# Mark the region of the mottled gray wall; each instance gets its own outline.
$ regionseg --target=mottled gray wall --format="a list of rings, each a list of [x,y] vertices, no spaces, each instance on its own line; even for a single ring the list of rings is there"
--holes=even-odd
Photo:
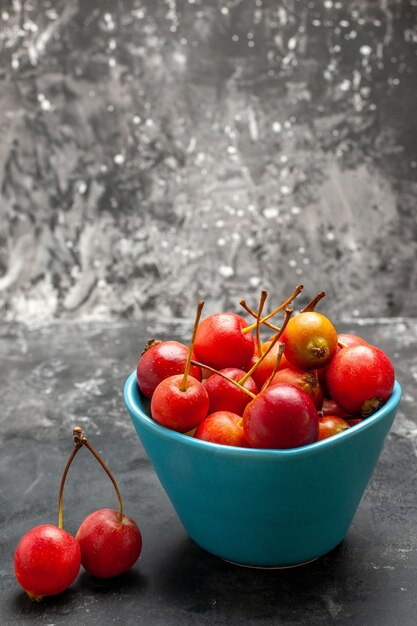
[[[338,316],[416,314],[417,182],[416,82],[417,66],[417,0],[316,1],[238,0],[80,1],[0,0],[0,317],[21,320],[82,317],[139,317],[145,311],[166,317],[192,315],[197,297],[207,297],[207,311],[235,308],[243,295],[255,306],[260,287],[267,287],[277,302],[301,281],[310,296],[320,289],[328,291],[327,310]]]

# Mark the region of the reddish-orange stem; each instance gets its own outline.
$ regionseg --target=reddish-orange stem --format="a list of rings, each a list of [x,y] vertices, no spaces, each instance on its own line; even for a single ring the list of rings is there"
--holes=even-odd
[[[260,333],[260,320],[265,302],[268,295],[266,291],[264,289],[261,293],[258,310],[257,316],[256,329],[256,343],[259,355],[262,351],[262,347]]]
[[[196,315],[194,323],[193,331],[191,340],[189,346],[188,354],[185,369],[183,378],[179,387],[180,391],[185,392],[187,388],[187,380],[189,373],[194,343],[198,325],[205,302],[202,300],[198,302]]]
[[[268,320],[279,312],[287,307],[301,292],[303,288],[303,285],[297,285],[293,294],[278,307],[273,311],[259,321],[259,323],[263,323]],[[250,332],[252,330],[256,327],[256,323],[246,327],[241,331],[244,333]]]
[[[260,357],[252,367],[238,382],[242,385],[257,368],[259,365],[266,357],[273,348],[277,342],[284,331],[287,324],[293,312],[293,308],[287,308],[285,311],[285,316],[284,321],[280,330],[273,338],[270,343],[267,349]]]
[[[278,370],[282,357],[285,348],[285,344],[281,343],[278,349],[277,358],[275,362],[273,370],[262,388],[262,391],[266,390],[269,386]]]
[[[218,375],[232,384],[248,395],[253,399],[257,396],[238,382],[212,367],[204,364],[195,360],[191,360],[191,364],[199,367],[204,368],[213,373]]]
[[[321,291],[300,311],[303,312],[310,312],[314,311],[316,306],[320,300],[324,298],[327,294],[323,291]]]

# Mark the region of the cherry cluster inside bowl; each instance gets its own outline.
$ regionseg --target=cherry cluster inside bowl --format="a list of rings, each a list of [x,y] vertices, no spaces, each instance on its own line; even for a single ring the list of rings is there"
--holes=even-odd
[[[377,411],[391,396],[395,383],[394,368],[388,356],[381,350],[355,335],[338,334],[330,319],[314,309],[326,293],[320,292],[299,312],[295,313],[291,305],[304,288],[298,284],[293,293],[277,307],[265,315],[264,310],[268,292],[261,291],[257,310],[252,309],[244,300],[240,302],[246,313],[254,318],[251,324],[242,316],[232,312],[218,312],[200,321],[204,302],[198,303],[192,336],[188,346],[176,341],[150,340],[137,364],[137,380],[140,392],[150,400],[151,417],[160,425],[205,441],[223,445],[269,449],[286,449],[304,446],[334,435],[359,423]]]

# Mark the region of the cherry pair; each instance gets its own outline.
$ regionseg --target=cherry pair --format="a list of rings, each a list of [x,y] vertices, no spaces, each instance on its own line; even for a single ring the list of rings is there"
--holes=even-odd
[[[59,492],[58,525],[44,524],[34,528],[24,535],[17,546],[14,558],[15,575],[19,583],[32,600],[39,601],[45,596],[60,594],[77,578],[81,564],[91,574],[100,578],[109,578],[120,574],[130,569],[139,557],[142,546],[141,534],[137,525],[132,519],[123,514],[123,506],[120,492],[116,482],[107,466],[85,437],[81,428],[75,426],[73,430],[74,448],[64,469]],[[101,509],[89,515],[80,526],[75,538],[63,529],[62,511],[63,507],[63,494],[66,477],[71,464],[78,451],[83,446],[87,448],[102,466],[111,480],[117,494],[119,510]]]

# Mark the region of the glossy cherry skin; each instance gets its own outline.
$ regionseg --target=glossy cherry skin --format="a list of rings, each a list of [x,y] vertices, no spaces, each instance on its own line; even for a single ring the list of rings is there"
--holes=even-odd
[[[364,340],[358,336],[346,333],[339,333],[337,337],[339,342],[345,343],[345,347],[349,347],[357,345],[370,345]],[[321,368],[317,370],[320,384],[322,387],[325,396],[329,396],[329,392],[327,388],[327,378],[326,380],[328,366]],[[338,344],[335,354],[344,348]]]
[[[255,369],[251,376],[260,390],[274,370],[280,345],[279,340],[271,350]],[[255,352],[245,369],[249,371],[259,358],[256,349]],[[281,358],[278,370],[284,369],[290,365],[284,353]],[[262,344],[262,354],[264,354],[271,344],[271,340]]]
[[[266,389],[247,405],[243,415],[243,424],[244,434],[250,446],[257,448],[267,448],[284,449],[302,446],[312,443],[317,439],[318,433],[319,417],[313,401],[306,392],[291,385],[283,384],[278,384]]]
[[[133,519],[124,515],[121,522],[118,518],[118,511],[109,509],[103,509],[90,514],[82,523],[76,535],[81,551],[81,561],[84,568],[91,574],[100,578],[108,578],[116,576],[129,570],[139,558],[142,547],[142,539],[140,531]]]
[[[300,370],[294,367],[289,367],[278,371],[274,376],[270,384],[272,386],[276,384],[284,383],[293,385],[305,391],[312,399],[317,409],[321,409],[323,401],[323,392],[318,380],[318,377],[316,371],[308,371]]]
[[[330,416],[335,416],[346,419],[346,418],[351,417],[349,414],[340,407],[337,404],[333,399],[329,398],[324,398],[321,410],[323,417]]]
[[[395,378],[393,365],[385,353],[376,347],[360,345],[341,349],[334,357],[327,371],[327,384],[331,396],[342,409],[354,416],[367,417],[380,408],[390,397],[394,386]]]
[[[198,427],[194,435],[195,438],[214,443],[224,445],[242,447],[250,447],[244,435],[242,423],[242,418],[238,415],[232,412],[226,411],[217,411],[207,416]]]
[[[213,374],[205,381],[204,385],[209,397],[209,413],[213,413],[217,411],[228,411],[241,416],[247,404],[251,401],[251,397],[243,391],[217,374]],[[219,372],[238,382],[245,374],[245,371],[235,368],[225,368]],[[258,389],[251,376],[245,381],[243,386],[255,395],[258,393]]]
[[[81,558],[80,548],[77,540],[64,530],[50,524],[43,524],[32,529],[22,537],[16,549],[14,557],[14,567],[17,580],[31,599],[39,601],[45,596],[57,595],[70,586],[77,576],[80,568]]]
[[[349,423],[350,426],[355,426],[357,424],[362,422],[364,420],[360,418],[355,418],[353,419],[349,419],[345,420]]]
[[[369,345],[369,343],[359,336],[347,333],[339,333],[338,336],[338,342],[340,342],[346,345],[346,347],[350,347],[358,345]],[[338,349],[343,349],[340,345]]]
[[[209,398],[207,392],[202,383],[188,375],[186,391],[181,391],[180,386],[183,379],[183,375],[175,375],[163,380],[156,388],[151,400],[151,414],[154,420],[160,424],[173,430],[184,433],[196,428],[208,414],[209,406]]]
[[[248,325],[244,318],[234,313],[225,312],[212,315],[204,319],[199,325],[197,329],[194,346],[194,351],[200,361],[218,370],[228,367],[233,367],[244,369],[254,353],[255,343],[253,335],[249,332],[244,334],[242,330]]]
[[[177,341],[163,341],[154,345],[144,352],[140,358],[137,367],[137,378],[139,389],[146,397],[151,398],[154,391],[157,386],[161,381],[170,376],[184,373],[186,363],[188,355],[188,347]],[[197,366],[191,366],[190,374],[200,382],[202,378],[201,368]]]
[[[337,333],[330,321],[322,314],[313,311],[311,312],[303,312],[290,319],[280,339],[285,345],[285,355],[289,362],[297,368],[306,370],[317,369],[326,366],[331,360],[337,349]]]
[[[346,420],[337,416],[327,416],[319,419],[319,431],[318,440],[322,440],[345,430],[351,426]]]

